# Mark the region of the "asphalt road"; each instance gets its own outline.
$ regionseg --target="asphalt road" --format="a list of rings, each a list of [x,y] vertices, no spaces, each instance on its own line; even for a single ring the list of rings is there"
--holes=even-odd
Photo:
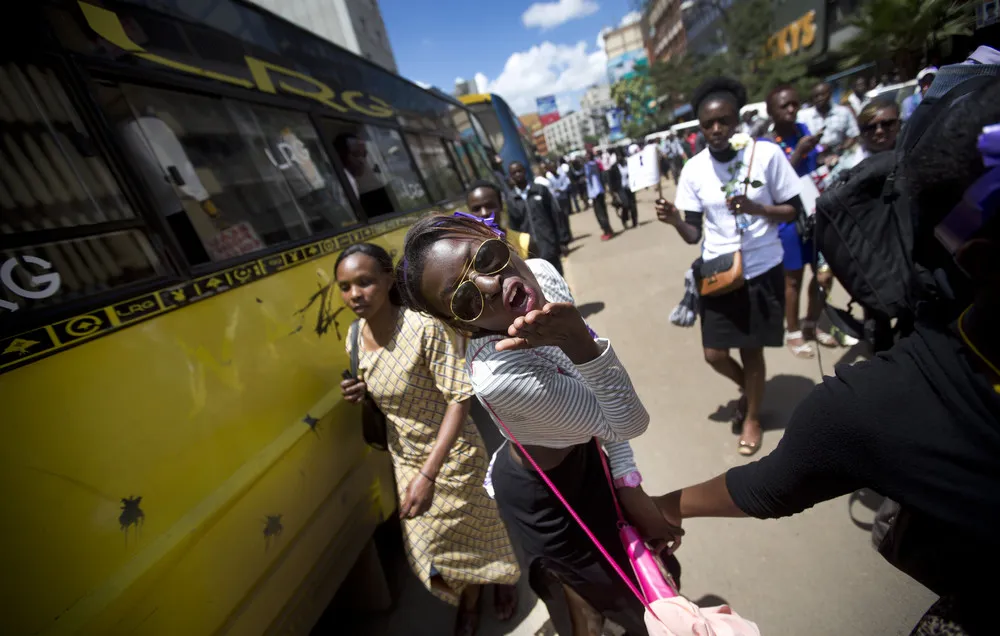
[[[622,233],[604,243],[591,210],[570,216],[576,241],[565,271],[579,305],[596,332],[612,340],[652,418],[649,429],[634,446],[647,492],[657,494],[703,480],[749,460],[737,454],[737,437],[728,421],[738,391],[703,361],[698,327],[682,328],[669,324],[669,313],[683,295],[683,275],[699,250],[682,242],[673,229],[656,222],[652,204],[655,194],[649,190],[638,195],[640,226]],[[710,605],[724,601],[757,623],[765,636],[905,635],[934,599],[931,593],[887,564],[872,548],[868,534],[851,520],[870,521],[874,513],[857,502],[851,510],[846,497],[820,505],[795,517],[774,521],[706,519],[687,521],[684,545],[677,554],[684,566],[683,591],[688,598]],[[397,559],[394,567],[398,597],[392,613],[365,616],[345,615],[338,633],[422,636],[450,634],[454,613],[425,592]],[[795,359],[786,349],[769,349],[767,391],[762,418],[766,431],[760,457],[774,448],[795,405],[822,376],[817,361]],[[520,613],[511,623],[498,624],[485,614],[480,635],[538,635],[548,615],[523,584]],[[854,350],[835,349],[822,352],[823,371],[829,374],[836,363],[857,358]],[[664,194],[672,199],[672,188],[665,185]],[[611,219],[616,232],[622,228],[617,219]]]

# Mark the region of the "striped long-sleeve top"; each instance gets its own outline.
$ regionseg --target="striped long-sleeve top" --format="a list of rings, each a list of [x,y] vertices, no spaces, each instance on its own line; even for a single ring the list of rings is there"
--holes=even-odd
[[[597,339],[601,353],[595,360],[575,366],[560,348],[551,346],[525,350],[498,352],[495,347],[497,335],[470,339],[466,359],[471,381],[478,398],[489,406],[522,444],[554,448],[565,448],[599,438],[607,451],[613,477],[617,478],[635,469],[634,455],[628,440],[641,435],[648,427],[649,417],[628,376],[607,339]],[[550,263],[539,258],[526,261],[536,278],[549,302],[574,302],[568,286]]]

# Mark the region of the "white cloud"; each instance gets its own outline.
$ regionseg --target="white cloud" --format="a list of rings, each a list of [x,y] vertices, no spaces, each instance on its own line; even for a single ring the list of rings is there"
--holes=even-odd
[[[607,58],[602,48],[588,51],[587,44],[582,41],[574,45],[559,45],[546,41],[527,50],[511,54],[498,78],[488,82],[488,91],[502,96],[518,114],[536,111],[535,99],[540,96],[555,95],[560,106],[576,102],[569,94],[580,91],[595,83],[605,81]],[[483,74],[477,74],[477,81],[487,79]]]
[[[604,38],[606,33],[613,31],[614,29],[610,27],[603,27],[599,32],[597,36],[596,42],[597,46],[601,51],[605,50],[605,43]]]
[[[521,17],[524,26],[530,28],[537,27],[543,30],[553,28],[569,21],[582,18],[593,14],[599,10],[599,4],[593,0],[556,0],[552,2],[536,2],[528,7]]]
[[[489,84],[487,76],[483,73],[479,72],[474,75],[474,78],[477,89],[477,92],[482,93],[488,92]]]
[[[428,89],[431,88],[431,84],[416,79],[414,83],[424,89]]]
[[[641,12],[637,11],[633,11],[626,14],[621,20],[619,24],[619,27],[627,26],[635,23],[641,20],[642,16]]]
[[[456,85],[465,81],[464,78],[460,77],[456,77],[455,82]]]

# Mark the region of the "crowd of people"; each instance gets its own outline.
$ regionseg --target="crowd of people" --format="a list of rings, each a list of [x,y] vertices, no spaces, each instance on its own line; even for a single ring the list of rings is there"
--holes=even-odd
[[[510,586],[523,575],[545,605],[559,635],[600,635],[604,619],[613,620],[634,636],[647,633],[640,601],[566,509],[571,505],[612,560],[627,572],[630,563],[618,536],[616,502],[650,545],[657,549],[678,585],[681,567],[675,555],[685,518],[712,516],[778,518],[865,487],[888,497],[899,506],[890,523],[888,560],[941,596],[913,634],[991,634],[990,599],[1000,554],[992,535],[1000,523],[1000,271],[1000,67],[990,51],[977,51],[967,68],[943,68],[920,94],[927,106],[972,77],[993,77],[929,121],[924,115],[921,143],[900,159],[900,171],[914,201],[914,259],[938,285],[919,303],[914,326],[884,354],[826,377],[796,408],[776,449],[758,461],[737,467],[709,481],[656,497],[646,493],[630,442],[643,434],[651,419],[609,338],[596,335],[576,308],[561,267],[572,238],[568,216],[592,206],[605,240],[612,237],[605,195],[609,193],[624,227],[637,225],[637,205],[628,185],[627,149],[539,166],[530,180],[526,165],[512,163],[498,182],[478,181],[467,194],[468,212],[423,217],[409,229],[398,264],[376,245],[356,245],[340,255],[335,274],[344,302],[358,315],[357,334],[346,345],[358,360],[357,373],[341,384],[345,399],[359,404],[369,397],[385,415],[410,566],[429,591],[458,607],[455,634],[475,634],[482,585],[495,584],[494,611],[502,620],[514,614],[517,597]],[[760,407],[765,387],[764,347],[785,346],[800,358],[815,355],[815,346],[836,346],[836,340],[818,326],[824,296],[834,282],[802,221],[814,204],[807,189],[836,188],[871,156],[892,151],[899,135],[912,134],[896,103],[876,101],[853,108],[831,103],[829,85],[815,86],[806,109],[793,86],[775,86],[766,99],[770,125],[750,138],[740,117],[747,91],[735,80],[714,77],[697,89],[691,101],[706,146],[685,162],[678,138],[661,144],[661,159],[678,184],[675,201],[657,200],[656,215],[688,243],[702,245],[692,271],[730,279],[722,291],[709,285],[697,301],[705,361],[739,390],[740,454],[752,455],[761,447]],[[506,441],[489,458],[479,432],[499,428]],[[814,266],[804,321],[799,318],[805,264]],[[470,417],[473,396],[486,417]],[[551,491],[538,469],[560,490]],[[921,103],[910,119],[921,120]]]

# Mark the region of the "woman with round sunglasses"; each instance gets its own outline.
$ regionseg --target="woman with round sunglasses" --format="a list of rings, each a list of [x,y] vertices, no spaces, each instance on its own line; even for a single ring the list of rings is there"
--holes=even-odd
[[[437,597],[459,608],[455,629],[456,635],[473,636],[479,620],[478,604],[483,584],[497,584],[494,603],[498,619],[507,620],[516,612],[519,571],[506,530],[494,504],[480,487],[486,474],[487,458],[480,436],[468,415],[473,393],[464,366],[457,336],[437,320],[402,307],[394,281],[392,258],[382,247],[364,243],[345,248],[336,261],[335,276],[343,301],[358,317],[358,378],[344,380],[340,385],[345,399],[356,404],[369,394],[386,417],[388,445],[397,485],[404,542],[411,569],[427,589]],[[354,344],[349,337],[346,345],[349,355]]]
[[[630,567],[618,536],[613,496],[617,496],[630,520],[648,540],[667,544],[682,532],[667,520],[644,491],[628,440],[643,434],[650,419],[608,340],[594,338],[573,303],[567,284],[549,262],[538,259],[521,260],[489,227],[462,216],[432,216],[420,220],[408,231],[398,275],[406,303],[471,334],[465,356],[475,394],[524,446],[625,572]],[[634,635],[644,635],[643,608],[514,444],[506,444],[495,453],[487,481],[535,592],[545,602],[557,632],[562,635],[598,634],[606,616]],[[614,492],[608,482],[599,453],[608,454]],[[679,564],[671,555],[667,566],[679,576]]]
[[[894,149],[900,128],[900,107],[894,102],[883,100],[873,100],[862,109],[857,118],[860,131],[859,142],[839,158],[836,165],[832,168],[826,182],[831,185],[842,172],[856,166],[871,155]]]

